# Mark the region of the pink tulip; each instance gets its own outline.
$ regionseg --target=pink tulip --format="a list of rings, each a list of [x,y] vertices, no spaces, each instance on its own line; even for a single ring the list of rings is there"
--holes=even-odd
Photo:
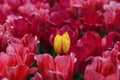
[[[59,56],[55,57],[55,59],[51,56],[48,54],[45,54],[41,55],[37,55],[34,57],[37,62],[37,64],[40,70],[40,74],[42,75],[43,79],[44,80],[72,80],[73,71],[74,67],[74,59],[75,61],[74,55],[70,56]]]

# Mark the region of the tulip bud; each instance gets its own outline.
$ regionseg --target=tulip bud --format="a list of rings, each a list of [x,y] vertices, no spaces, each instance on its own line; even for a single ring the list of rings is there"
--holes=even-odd
[[[54,48],[55,52],[59,54],[66,53],[67,53],[70,47],[70,38],[68,32],[66,32],[62,35],[57,34],[54,39]]]

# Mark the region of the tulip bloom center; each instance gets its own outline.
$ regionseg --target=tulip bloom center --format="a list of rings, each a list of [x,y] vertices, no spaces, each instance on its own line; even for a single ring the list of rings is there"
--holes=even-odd
[[[68,32],[66,32],[62,35],[57,34],[54,39],[54,48],[55,52],[59,54],[66,53],[67,53],[70,47],[70,38]]]

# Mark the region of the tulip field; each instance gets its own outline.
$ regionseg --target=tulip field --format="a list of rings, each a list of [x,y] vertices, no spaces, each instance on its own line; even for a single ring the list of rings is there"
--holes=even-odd
[[[0,80],[120,80],[120,0],[0,0]]]

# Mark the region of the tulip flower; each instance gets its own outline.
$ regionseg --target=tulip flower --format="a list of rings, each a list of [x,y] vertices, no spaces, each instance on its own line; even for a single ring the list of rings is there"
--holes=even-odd
[[[98,31],[100,26],[102,25],[102,17],[101,13],[94,10],[89,9],[85,11],[83,15],[82,19],[84,22],[84,28],[83,26],[84,30],[91,30],[91,29],[95,31]]]
[[[29,49],[20,44],[14,43],[11,44],[10,43],[6,49],[6,53],[9,54],[15,55],[19,56],[24,64],[29,65],[33,64],[34,60],[33,58],[35,54],[35,53],[30,52]]]
[[[34,57],[37,62],[38,68],[39,66],[40,73],[43,79],[44,80],[72,80],[73,71],[74,67],[74,63],[75,59],[74,55],[67,56],[69,55],[65,56],[59,56],[55,57],[55,59],[53,59],[53,57],[48,54],[44,53],[46,54],[41,55],[37,55]]]
[[[81,70],[84,74],[84,80],[120,80],[120,0],[0,0],[0,80],[28,80],[26,79],[35,80],[71,80],[79,76],[79,74],[81,78]],[[33,74],[33,78],[28,74]],[[39,52],[43,54],[35,54]],[[89,61],[92,63],[88,65]],[[71,55],[72,52],[75,55]],[[79,77],[77,80],[81,80]],[[54,58],[51,56],[53,54]],[[75,58],[77,60],[75,63]],[[73,74],[75,76],[72,78]],[[40,45],[37,43],[40,42]],[[39,70],[35,69],[38,68]]]
[[[32,34],[26,34],[26,36],[25,34],[21,40],[20,39],[20,44],[21,44],[25,47],[27,47],[30,51],[31,52],[36,53],[36,49],[39,42],[37,37],[36,36],[34,37],[33,38]]]
[[[116,50],[113,49],[112,51],[107,51],[103,53],[103,57],[94,57],[92,64],[87,66],[86,69],[84,79],[87,80],[119,80],[120,79],[119,72],[119,67],[117,61],[117,54],[118,54]]]
[[[62,36],[58,34],[55,36],[54,43],[54,51],[55,49],[56,53],[61,54],[63,50],[63,53],[67,53],[70,47],[70,38],[68,32],[65,32]]]
[[[55,30],[51,36],[50,37],[50,42],[53,46],[55,51],[57,52],[55,53],[62,54],[67,54],[69,52],[71,45],[75,45],[78,37],[78,30],[77,29],[75,30],[70,30],[72,29],[68,27],[70,26],[65,25],[67,26],[64,26],[60,29],[55,29]]]
[[[113,31],[111,32],[109,32],[108,35],[105,35],[102,40],[102,48],[104,52],[106,49],[111,49],[114,43],[116,43],[116,41],[120,41],[120,33]]]
[[[14,54],[8,54],[1,52],[0,55],[0,64],[1,62],[0,66],[0,79],[3,80],[1,78],[8,78],[8,80],[26,80],[28,75],[36,72],[37,70],[37,69],[33,67],[34,68],[28,68],[30,67],[24,64],[23,63],[23,62],[19,56]]]
[[[82,12],[83,5],[84,1],[82,0],[71,0],[70,4],[71,12],[72,13],[74,17],[78,17],[81,16]]]
[[[99,0],[101,1],[97,0],[87,0],[87,3],[88,7],[95,9],[102,9],[104,4],[106,4],[111,0]]]
[[[102,41],[101,36],[97,33],[93,31],[89,31],[87,32],[86,33],[86,34],[82,36],[82,38],[78,40],[76,45],[71,46],[69,53],[70,52],[74,52],[77,59],[77,62],[75,64],[75,72],[81,72],[79,71],[84,70],[84,69],[85,65],[84,67],[82,66],[87,64],[84,62],[87,61],[85,60],[91,56],[100,55],[101,55],[101,51],[100,48],[101,50]],[[97,40],[97,44],[95,43]]]

